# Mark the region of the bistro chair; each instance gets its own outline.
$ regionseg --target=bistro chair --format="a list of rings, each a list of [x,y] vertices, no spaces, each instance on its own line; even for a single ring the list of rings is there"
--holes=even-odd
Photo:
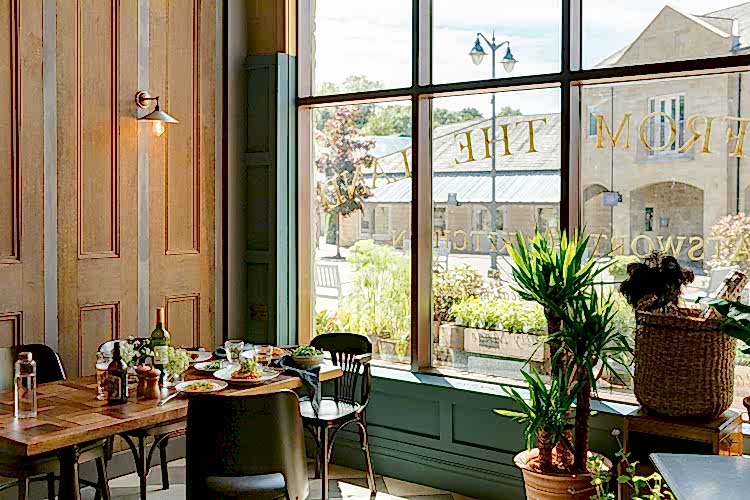
[[[0,475],[14,480],[0,485],[0,492],[17,485],[19,500],[29,499],[31,482],[46,481],[48,498],[54,499],[56,494],[56,474],[60,469],[60,463],[56,453],[49,453],[36,457],[11,457],[0,455]],[[37,383],[41,384],[66,380],[66,375],[58,355],[52,348],[42,344],[26,344],[0,349],[0,357],[3,374],[0,378],[0,390],[12,389],[14,381],[13,376],[14,364],[20,352],[30,352],[37,365]],[[107,500],[110,498],[105,457],[105,440],[100,439],[81,446],[78,462],[84,463],[95,459],[98,476],[97,482],[92,482],[81,479],[80,483],[84,485],[94,487],[97,495]]]
[[[147,478],[150,471],[153,466],[152,462],[155,453],[158,449],[160,458],[162,487],[164,491],[170,488],[168,467],[167,448],[170,439],[185,435],[186,424],[184,420],[178,420],[165,423],[152,427],[133,430],[119,434],[128,446],[134,458],[139,482],[140,496],[141,500],[145,500],[147,496]],[[99,352],[110,352],[114,350],[114,344],[121,340],[113,340],[103,343],[99,348]],[[106,460],[111,460],[113,454],[114,438],[108,438]],[[147,450],[146,443],[149,438],[154,438]],[[99,500],[98,494],[94,500]]]
[[[277,499],[304,500],[309,492],[305,454],[304,433],[297,395],[289,389],[268,394],[249,396],[229,396],[198,394],[191,396],[188,404],[186,458],[187,500],[200,500],[232,498],[251,498],[255,500],[273,500]]]
[[[317,449],[316,472],[314,477],[322,479],[322,500],[326,500],[328,496],[328,465],[336,434],[348,424],[355,423],[359,428],[361,446],[364,451],[368,484],[372,495],[377,492],[370,454],[365,413],[369,401],[371,385],[370,363],[372,355],[372,343],[366,336],[350,333],[337,332],[322,334],[314,338],[310,343],[313,347],[330,353],[333,364],[342,368],[343,376],[334,380],[334,397],[323,397],[317,415],[308,399],[302,399],[300,406],[305,427],[313,436]],[[359,391],[359,401],[356,395]]]

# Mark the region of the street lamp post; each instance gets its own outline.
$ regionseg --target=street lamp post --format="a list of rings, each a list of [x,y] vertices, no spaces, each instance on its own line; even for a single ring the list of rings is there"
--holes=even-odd
[[[507,46],[506,52],[501,62],[506,72],[511,73],[517,61],[514,58],[511,52],[509,41],[504,41],[498,44],[496,44],[494,30],[492,36],[491,42],[482,32],[477,33],[477,37],[473,48],[469,53],[474,64],[478,66],[482,61],[486,54],[480,42],[480,37],[487,43],[491,51],[491,73],[492,79],[496,79],[496,53],[499,48]],[[492,110],[491,117],[491,179],[492,183],[491,190],[491,200],[490,209],[491,225],[490,234],[494,233],[497,228],[496,178],[496,104],[495,93],[493,92],[491,100],[491,106]],[[490,250],[491,262],[490,273],[497,270],[497,249],[490,237]]]

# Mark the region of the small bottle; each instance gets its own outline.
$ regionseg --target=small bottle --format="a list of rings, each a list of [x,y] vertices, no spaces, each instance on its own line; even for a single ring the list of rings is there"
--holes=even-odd
[[[28,352],[21,352],[18,359],[15,364],[15,417],[20,419],[23,418],[35,418],[37,415],[37,382],[36,363],[32,358],[32,353]]]
[[[170,341],[170,334],[163,326],[164,312],[164,308],[157,308],[156,315],[156,326],[150,336],[150,346],[153,352],[153,363],[154,367],[160,370],[161,376],[159,380],[161,386],[163,384],[164,372],[164,368],[168,361],[168,349]]]
[[[128,397],[127,364],[122,360],[119,341],[114,344],[113,358],[107,369],[106,380],[108,399],[110,405],[122,404],[127,403]]]

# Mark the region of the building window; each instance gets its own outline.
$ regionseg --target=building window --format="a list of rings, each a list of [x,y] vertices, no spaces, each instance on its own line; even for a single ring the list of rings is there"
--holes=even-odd
[[[649,156],[669,154],[675,154],[685,144],[685,94],[676,94],[648,98],[648,113],[656,115],[649,118],[647,126],[648,130],[648,152]]]
[[[736,212],[750,210],[746,104],[750,56],[737,48],[732,27],[750,16],[750,6],[737,5],[714,12],[656,4],[645,7],[631,3],[530,1],[512,12],[489,0],[470,10],[450,1],[350,0],[334,13],[326,2],[300,2],[298,73],[299,234],[310,241],[310,251],[300,253],[300,267],[333,266],[353,287],[335,300],[313,295],[312,302],[300,301],[299,317],[303,334],[344,327],[373,339],[378,362],[402,362],[412,370],[458,369],[463,376],[493,376],[500,380],[519,378],[527,357],[541,370],[549,360],[534,346],[545,327],[543,311],[518,299],[509,282],[498,279],[510,264],[503,239],[539,229],[558,239],[561,231],[584,226],[591,237],[588,255],[617,259],[620,265],[655,250],[670,252],[696,272],[696,283],[687,289],[688,298],[711,292],[717,270],[731,264],[750,271],[747,255],[717,235],[750,233],[750,222]],[[436,284],[457,282],[470,273],[474,288],[464,314],[435,307]],[[475,343],[448,327],[460,324],[490,332]],[[633,329],[633,311],[619,301],[618,328]],[[599,394],[628,392],[606,373]],[[478,38],[487,57],[467,56],[483,29],[487,38]],[[501,321],[490,312],[517,310],[521,304],[523,313]],[[620,275],[608,273],[601,287],[613,292]],[[492,28],[495,32],[496,65],[491,66]],[[309,233],[313,221],[317,221],[318,248]],[[750,365],[750,359],[738,358],[737,374]]]

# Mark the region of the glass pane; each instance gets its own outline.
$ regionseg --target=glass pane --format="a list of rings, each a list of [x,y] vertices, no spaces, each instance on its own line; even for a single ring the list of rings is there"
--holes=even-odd
[[[313,147],[316,190],[313,241],[315,260],[315,334],[331,331],[346,331],[366,335],[373,341],[374,357],[379,360],[405,363],[409,361],[410,318],[410,256],[411,184],[409,163],[411,152],[411,106],[407,103],[389,103],[321,108],[314,111],[315,138]]]
[[[451,0],[433,0],[433,83],[443,83],[489,79],[493,77],[518,76],[558,72],[560,68],[561,32],[561,0],[531,0],[524,2],[498,2],[494,0],[474,0],[468,3]],[[496,61],[494,68],[492,62],[494,52]],[[492,43],[494,32],[495,50]],[[488,41],[477,34],[482,33]]]
[[[434,127],[433,134],[433,322],[434,364],[476,375],[517,379],[521,377],[520,370],[531,356],[533,366],[543,371],[546,361],[544,348],[537,349],[546,326],[542,309],[537,304],[521,301],[512,289],[509,258],[504,242],[519,233],[530,234],[537,228],[556,238],[559,234],[560,171],[560,94],[558,89],[496,93],[495,118],[492,112],[492,96],[488,94],[434,99],[433,104]],[[472,117],[453,123],[439,124],[436,119],[448,111],[473,109]]]
[[[643,0],[613,0],[605,2],[583,1],[583,64],[585,68],[616,66],[627,66],[648,63],[706,58],[744,53],[750,39],[750,25],[747,21],[750,10],[750,5],[736,0],[677,0],[669,5]]]
[[[731,74],[585,87],[582,90],[582,106],[599,106],[597,135],[581,139],[581,184],[583,220],[592,239],[590,253],[603,263],[615,261],[604,276],[602,287],[612,292],[625,277],[627,264],[645,256],[655,250],[672,255],[695,272],[696,280],[684,290],[685,305],[698,307],[697,300],[716,291],[730,269],[750,271],[750,218],[745,215],[750,209],[750,178],[747,159],[748,104],[742,95],[748,74]],[[750,357],[738,353],[735,389],[738,398],[735,402],[741,408],[740,397],[750,394]],[[667,104],[659,118],[664,123],[662,136],[652,136],[640,133],[647,125],[651,99]],[[619,325],[632,331],[634,324],[632,309],[617,292]],[[599,390],[627,393],[628,387],[620,387],[614,374],[606,374]],[[749,293],[746,288],[741,295],[747,302]]]
[[[313,67],[313,94],[324,95],[391,88],[409,87],[411,83],[411,52],[412,48],[411,17],[411,2],[402,0],[319,0],[314,2],[312,63]]]

